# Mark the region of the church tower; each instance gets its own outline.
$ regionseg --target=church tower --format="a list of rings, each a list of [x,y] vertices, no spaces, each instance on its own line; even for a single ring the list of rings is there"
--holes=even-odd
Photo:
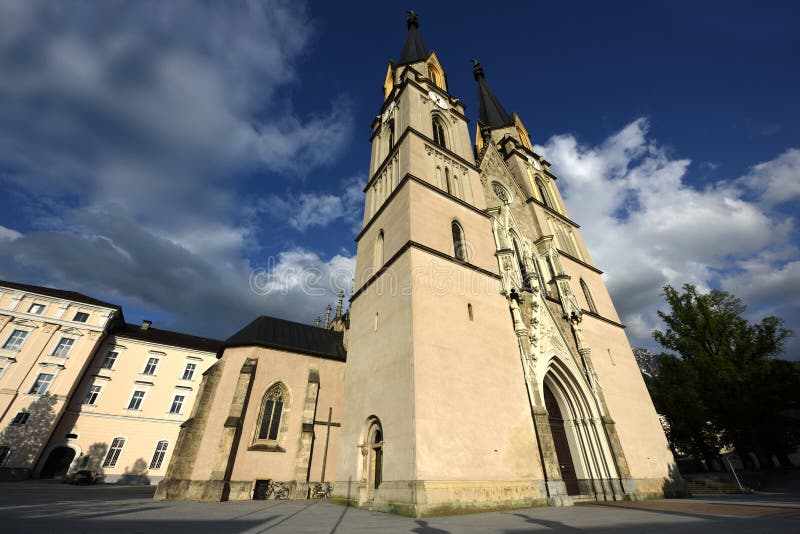
[[[481,65],[475,65],[479,102],[476,147],[471,144],[464,104],[450,92],[440,59],[422,43],[417,15],[409,12],[407,38],[398,61],[389,63],[383,87],[383,103],[372,125],[372,149],[363,225],[357,239],[355,286],[351,300],[340,447],[334,492],[334,500],[414,516],[551,504],[570,504],[574,498],[619,499],[639,496],[626,447],[639,448],[643,477],[661,484],[673,462],[640,375],[633,377],[634,359],[603,282],[565,208],[547,161],[533,152],[527,130],[517,115],[507,113],[487,84]],[[627,420],[654,435],[647,438],[617,431],[608,406],[634,412]],[[605,381],[622,391],[611,400],[600,384]],[[595,350],[603,351],[603,365],[594,365]],[[643,403],[643,408],[625,407],[628,402]]]

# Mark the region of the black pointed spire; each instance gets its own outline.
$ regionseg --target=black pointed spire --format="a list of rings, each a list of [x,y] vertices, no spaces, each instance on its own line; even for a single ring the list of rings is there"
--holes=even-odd
[[[491,90],[485,80],[485,75],[481,65],[476,59],[472,59],[474,64],[473,71],[474,76],[478,84],[478,99],[479,121],[491,128],[498,128],[512,126],[515,124],[513,117],[507,113],[498,99]]]
[[[408,30],[408,35],[399,60],[399,64],[411,63],[427,59],[428,52],[424,44],[418,31],[419,25],[419,20],[417,15],[413,10],[409,10],[407,22]]]

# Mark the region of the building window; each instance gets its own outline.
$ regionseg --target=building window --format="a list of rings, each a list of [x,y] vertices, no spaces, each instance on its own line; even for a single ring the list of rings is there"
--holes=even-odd
[[[9,447],[3,446],[1,447],[0,448],[0,466],[2,466],[11,453],[11,449]]]
[[[84,323],[88,320],[89,316],[89,314],[84,312],[77,312],[74,317],[73,321],[78,322]]]
[[[118,352],[111,350],[109,350],[106,354],[102,362],[100,367],[103,369],[112,369],[118,356]]]
[[[375,245],[374,256],[374,266],[375,272],[383,266],[384,258],[384,234],[383,230],[380,230],[377,237]]]
[[[527,269],[525,265],[524,259],[520,251],[516,237],[512,237],[512,242],[517,260],[520,273],[522,278],[522,282],[524,287],[529,287]]]
[[[37,304],[35,303],[30,306],[28,313],[34,314],[37,315],[41,315],[44,311],[46,307],[46,306],[42,304]]]
[[[436,144],[444,148],[447,148],[445,138],[445,132],[444,127],[441,120],[438,116],[433,116],[432,121],[433,139]]]
[[[468,303],[468,316],[470,321],[474,320],[473,319],[473,307],[471,303]]]
[[[53,380],[54,376],[53,374],[45,373],[40,373],[29,390],[29,394],[44,395],[48,390]]]
[[[450,175],[449,168],[445,167],[445,188],[447,193],[449,194],[453,194],[453,190]]]
[[[65,358],[69,353],[75,341],[75,339],[64,337],[62,337],[53,353],[53,356],[61,357]]]
[[[30,417],[30,413],[22,411],[17,413],[11,422],[12,425],[26,425]]]
[[[180,414],[181,412],[182,406],[185,400],[185,395],[176,394],[172,402],[169,413],[174,414]]]
[[[554,209],[554,207],[544,184],[538,176],[535,181],[537,189],[541,198],[542,203],[549,208]]]
[[[195,372],[196,370],[196,364],[194,363],[187,363],[183,373],[182,378],[184,380],[192,380]]]
[[[95,385],[90,386],[84,399],[82,404],[89,405],[93,405],[95,404],[103,386]]]
[[[582,278],[580,280],[580,284],[586,300],[590,312],[597,314],[597,310],[588,286]]]
[[[160,469],[164,460],[168,446],[168,442],[165,440],[163,440],[158,442],[156,447],[150,464],[149,469]]]
[[[258,440],[277,440],[280,428],[281,418],[284,406],[285,393],[283,388],[280,384],[276,384],[269,389],[265,395],[262,407],[262,413],[258,436]]]
[[[387,123],[388,135],[388,150],[390,153],[394,146],[395,138],[395,133],[394,120],[392,120]]]
[[[21,347],[27,336],[29,332],[24,330],[15,329],[11,335],[5,343],[3,347],[4,349],[18,351]]]
[[[452,221],[451,226],[455,258],[462,261],[466,261],[466,249],[463,230],[459,223],[455,221]]]
[[[148,375],[155,375],[156,371],[159,361],[159,359],[154,357],[150,357],[143,371],[143,374]]]
[[[140,410],[145,393],[146,392],[139,390],[134,391],[128,406],[127,410]]]
[[[126,439],[121,437],[117,437],[113,439],[113,440],[105,459],[103,463],[103,467],[115,467],[119,457],[122,451],[125,444]]]

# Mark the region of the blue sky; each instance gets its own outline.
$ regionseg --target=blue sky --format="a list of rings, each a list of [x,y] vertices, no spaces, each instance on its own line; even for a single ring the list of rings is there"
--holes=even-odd
[[[42,2],[0,0],[0,278],[78,290],[123,305],[128,321],[150,318],[159,326],[224,337],[261,312],[311,323],[351,275],[369,154],[369,125],[382,101],[381,87],[388,59],[398,57],[405,37],[405,2],[369,2],[362,5],[327,2]],[[795,30],[800,10],[795,2],[524,2],[489,11],[484,3],[419,2],[421,34],[443,63],[451,92],[466,103],[474,121],[476,89],[469,59],[480,58],[492,88],[508,109],[519,112],[538,148],[552,162],[573,219],[580,223],[592,256],[602,270],[634,346],[650,346],[663,284],[691,283],[728,290],[745,299],[754,319],[769,312],[784,317],[790,327],[800,331],[800,258],[796,228],[800,193],[800,34]],[[259,295],[248,284],[253,269],[269,271],[282,289]],[[308,295],[299,290],[303,268],[317,269],[319,294]],[[800,356],[796,337],[789,356]]]

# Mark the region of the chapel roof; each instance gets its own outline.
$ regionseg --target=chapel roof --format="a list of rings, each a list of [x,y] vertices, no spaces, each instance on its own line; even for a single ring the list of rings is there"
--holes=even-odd
[[[343,342],[343,333],[319,327],[267,316],[260,316],[229,338],[224,343],[224,347],[249,346],[259,346],[317,356],[342,361],[346,361],[346,352]]]

